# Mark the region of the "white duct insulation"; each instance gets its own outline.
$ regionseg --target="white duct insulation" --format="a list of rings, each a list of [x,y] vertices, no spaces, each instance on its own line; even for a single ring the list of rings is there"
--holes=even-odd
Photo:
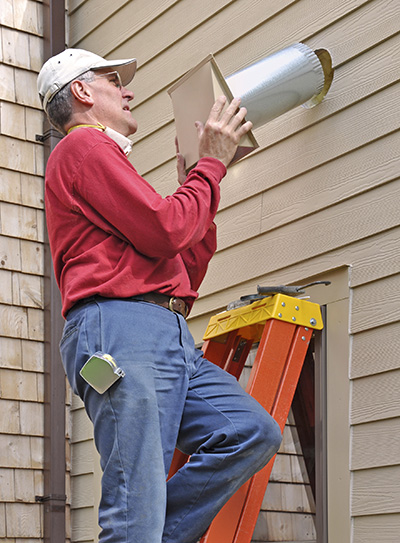
[[[327,50],[321,49],[314,52],[307,46],[301,43],[296,43],[257,62],[226,78],[227,83],[234,97],[241,97],[241,105],[247,108],[246,119],[252,121],[254,129],[292,109],[301,105],[310,108],[320,103],[329,90],[333,77],[333,73],[331,56]]]

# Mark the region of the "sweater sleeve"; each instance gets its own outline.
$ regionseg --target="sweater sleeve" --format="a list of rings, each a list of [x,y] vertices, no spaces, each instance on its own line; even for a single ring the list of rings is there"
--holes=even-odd
[[[197,245],[204,239],[217,211],[220,196],[219,183],[226,172],[225,166],[218,160],[211,158],[203,158],[189,174],[184,184],[172,195],[162,198],[136,171],[127,159],[112,143],[102,142],[90,149],[78,168],[73,181],[73,207],[97,226],[113,234],[120,234],[139,251],[146,256],[171,258]]]

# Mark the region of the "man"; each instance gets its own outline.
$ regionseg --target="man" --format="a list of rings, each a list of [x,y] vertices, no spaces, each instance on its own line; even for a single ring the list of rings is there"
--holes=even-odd
[[[134,94],[126,88],[136,72],[136,59],[107,61],[88,51],[69,49],[47,61],[38,76],[38,90],[50,122],[66,136],[51,153],[46,172],[46,209],[50,244],[66,322],[60,346],[63,363],[74,393],[79,394],[94,425],[94,434],[103,472],[99,519],[102,543],[195,543],[230,496],[275,454],[282,438],[278,425],[253,398],[245,393],[234,378],[202,357],[201,351],[196,350],[185,320],[216,247],[216,230],[213,222],[219,202],[219,184],[241,138],[251,127],[251,122],[242,123],[246,112],[235,99],[223,113],[224,99],[218,98],[205,125],[198,123],[200,161],[185,179],[181,157],[177,164],[182,185],[170,196],[162,198],[136,171],[126,157],[132,145],[127,136],[135,133],[138,126],[129,109]],[[80,369],[94,353],[110,355],[126,374],[101,395],[80,376]],[[165,483],[175,446],[191,456],[190,461]]]

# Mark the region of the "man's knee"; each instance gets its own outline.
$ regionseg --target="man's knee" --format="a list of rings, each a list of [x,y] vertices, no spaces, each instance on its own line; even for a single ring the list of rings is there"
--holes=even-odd
[[[258,414],[248,421],[252,432],[254,440],[252,446],[253,451],[258,455],[261,463],[266,464],[278,451],[282,441],[282,435],[281,430],[277,422],[266,412],[262,414]]]
[[[270,458],[277,453],[280,447],[282,440],[282,433],[278,423],[271,417],[267,429],[267,435],[266,437],[269,444],[269,454],[268,452]]]

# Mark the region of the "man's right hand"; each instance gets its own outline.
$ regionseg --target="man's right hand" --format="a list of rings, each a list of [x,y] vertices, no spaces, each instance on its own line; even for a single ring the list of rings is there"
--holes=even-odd
[[[200,158],[208,156],[213,157],[219,160],[227,167],[230,163],[235,153],[241,138],[250,131],[253,125],[250,121],[242,123],[247,112],[246,108],[239,108],[240,102],[239,98],[234,98],[225,111],[223,111],[226,101],[225,96],[220,96],[212,107],[210,114],[206,123],[196,122],[199,139],[199,154]]]

